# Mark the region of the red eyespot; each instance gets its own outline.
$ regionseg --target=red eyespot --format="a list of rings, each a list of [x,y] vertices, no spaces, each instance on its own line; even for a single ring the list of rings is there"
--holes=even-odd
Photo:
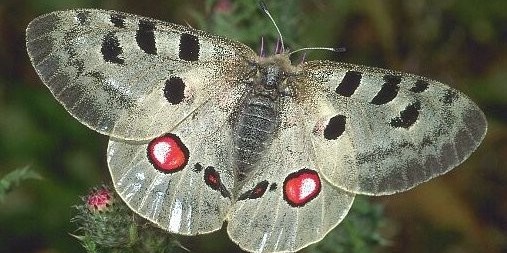
[[[305,204],[309,202],[316,197],[317,197],[320,192],[321,188],[321,183],[320,178],[317,172],[312,170],[306,169],[302,169],[298,171],[290,174],[286,178],[283,185],[283,194],[284,198],[291,206],[296,207],[304,206]]]
[[[188,161],[189,153],[186,147],[176,135],[172,134],[166,134],[166,135],[158,137],[154,139],[148,144],[147,151],[147,155],[149,160],[157,170],[166,173],[173,173],[178,171],[184,168]]]

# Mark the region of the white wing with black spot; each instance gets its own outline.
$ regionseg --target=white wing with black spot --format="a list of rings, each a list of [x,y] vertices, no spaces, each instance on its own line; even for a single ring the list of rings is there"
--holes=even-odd
[[[233,88],[224,93],[224,99],[214,99],[196,110],[169,133],[157,137],[148,142],[139,142],[111,139],[108,148],[108,165],[116,191],[132,210],[167,231],[185,235],[193,235],[211,232],[221,228],[234,198],[232,190],[235,182],[232,169],[233,165],[232,152],[232,138],[228,118],[236,106],[236,103],[243,94],[244,88],[241,84],[236,84]]]
[[[485,135],[487,128],[487,123],[484,114],[470,99],[460,92],[441,83],[417,76],[399,72],[355,65],[323,61],[306,63],[302,66],[304,70],[298,82],[305,85],[305,98],[301,104],[305,109],[307,125],[312,126],[312,140],[320,170],[332,184],[355,193],[375,195],[389,194],[406,190],[450,170],[460,164],[478,147]]]
[[[40,77],[60,103],[75,117],[82,123],[101,133],[122,139],[145,140],[169,131],[196,109],[212,97],[223,97],[219,93],[237,82],[250,68],[248,61],[255,59],[256,55],[251,49],[240,43],[214,36],[191,28],[115,11],[88,9],[53,12],[39,17],[29,23],[26,34],[27,48],[31,61]]]

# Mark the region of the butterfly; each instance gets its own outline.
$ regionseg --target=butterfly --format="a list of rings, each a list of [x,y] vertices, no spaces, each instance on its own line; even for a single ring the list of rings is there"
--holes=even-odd
[[[116,191],[132,210],[168,232],[186,235],[209,233],[220,229],[226,220],[228,236],[243,249],[252,252],[293,252],[320,240],[343,220],[350,208],[356,194],[386,195],[408,190],[421,183],[447,172],[467,159],[483,140],[487,129],[487,122],[481,110],[465,95],[437,81],[401,72],[329,61],[309,61],[293,64],[283,46],[272,56],[258,55],[244,44],[188,27],[121,12],[95,9],[78,9],[54,12],[38,17],[29,24],[26,33],[27,50],[35,70],[57,100],[80,122],[99,133],[110,136],[107,152],[107,162]]]

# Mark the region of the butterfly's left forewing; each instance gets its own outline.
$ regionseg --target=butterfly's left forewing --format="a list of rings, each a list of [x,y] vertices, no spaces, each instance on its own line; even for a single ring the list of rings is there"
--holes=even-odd
[[[145,140],[169,131],[206,101],[214,97],[222,97],[221,92],[242,77],[242,73],[248,72],[249,65],[248,61],[256,57],[253,51],[242,44],[187,27],[115,11],[87,9],[52,12],[37,18],[28,25],[26,36],[27,50],[33,65],[43,81],[60,103],[75,117],[82,123],[101,133],[122,139],[137,140]]]
[[[410,189],[418,184],[449,171],[465,160],[479,145],[486,133],[487,123],[483,113],[470,99],[460,92],[441,83],[417,76],[399,72],[355,65],[323,61],[307,62],[303,67],[304,71],[297,83],[305,83],[301,104],[305,109],[305,116],[317,158],[321,171],[332,184],[351,192],[375,195],[389,194]]]

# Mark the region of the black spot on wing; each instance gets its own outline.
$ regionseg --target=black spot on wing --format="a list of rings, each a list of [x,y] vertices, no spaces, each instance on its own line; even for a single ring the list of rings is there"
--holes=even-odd
[[[459,93],[456,91],[451,89],[447,89],[446,91],[445,89],[444,95],[441,99],[441,100],[444,104],[449,105],[453,104],[459,97]]]
[[[157,51],[154,31],[155,29],[155,25],[153,22],[145,20],[140,20],[139,22],[138,29],[136,33],[136,41],[138,45],[145,53],[155,55],[157,54]]]
[[[418,101],[407,106],[404,110],[400,112],[400,116],[393,118],[390,123],[391,126],[397,128],[406,128],[406,129],[412,126],[417,120],[419,115],[419,111],[421,108],[420,102]]]
[[[341,82],[337,87],[335,91],[338,94],[342,96],[349,97],[354,94],[355,90],[357,89],[359,85],[361,80],[362,74],[361,72],[353,71],[347,71],[345,75]]]
[[[225,198],[230,198],[231,195],[224,185],[221,180],[220,175],[215,169],[213,166],[207,166],[204,172],[204,180],[207,186],[208,186],[212,189],[217,191]]]
[[[110,19],[114,26],[118,28],[125,28],[125,18],[127,18],[123,15],[115,13],[116,14],[111,14]]]
[[[429,84],[428,82],[420,79],[418,79],[415,84],[410,90],[411,91],[415,93],[419,93],[423,92],[428,88]]]
[[[401,77],[400,76],[390,75],[386,75],[382,78],[384,79],[384,83],[381,89],[372,100],[371,103],[376,105],[380,105],[385,104],[391,101],[397,96],[399,89],[399,85],[401,81]]]
[[[185,85],[182,79],[178,77],[171,77],[170,79],[165,81],[164,95],[168,102],[174,105],[174,104],[178,104],[182,102],[184,98],[184,95]]]
[[[179,58],[183,60],[190,61],[197,61],[199,57],[199,52],[200,48],[199,41],[198,37],[195,36],[190,34],[184,33],[182,33],[180,38],[179,51]]]
[[[253,199],[259,198],[262,197],[266,190],[269,185],[269,182],[265,180],[260,182],[254,187],[254,188],[243,193],[239,196],[238,200]]]
[[[79,11],[76,15],[77,21],[78,21],[80,25],[88,25],[90,21],[89,19],[90,17],[90,12],[88,11]]]
[[[203,170],[203,166],[199,163],[196,163],[194,166],[193,171],[195,172],[199,172]]]
[[[123,50],[120,45],[119,41],[114,32],[109,32],[103,39],[101,48],[101,52],[103,56],[103,59],[107,62],[119,64],[123,64],[125,60],[119,57],[122,54]]]
[[[345,116],[341,115],[336,115],[330,119],[325,129],[324,130],[324,137],[328,140],[334,140],[341,136],[345,130],[346,118]]]

